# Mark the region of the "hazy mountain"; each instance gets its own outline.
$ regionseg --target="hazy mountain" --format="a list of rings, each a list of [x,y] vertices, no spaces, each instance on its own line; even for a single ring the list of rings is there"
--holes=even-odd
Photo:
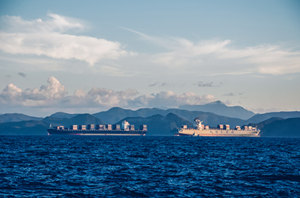
[[[69,118],[58,118],[54,116],[50,116],[43,119],[44,122],[49,124],[56,125],[63,125],[68,127],[71,125],[75,124],[79,125],[88,124],[103,124],[103,122],[99,119],[92,115],[88,114],[78,114],[73,117]]]
[[[135,110],[124,109],[119,107],[116,107],[112,108],[107,111],[105,111],[93,114],[96,117],[102,120],[103,122],[108,123],[115,123],[121,120],[126,117],[147,117],[153,115],[159,114],[161,115],[165,115],[168,113],[164,111],[165,110],[154,108],[144,108],[134,111]]]
[[[0,115],[0,123],[11,122],[27,121],[32,120],[41,120],[42,118],[30,116],[24,114],[14,113],[6,113],[8,114],[4,114]]]
[[[189,110],[191,111],[195,111],[210,112],[215,114],[224,116],[228,117],[237,118],[241,119],[246,120],[253,116],[255,114],[254,113],[240,106],[228,106],[223,103],[220,101],[216,101],[214,102],[202,105],[185,105],[178,107],[181,109]]]
[[[281,120],[285,120],[284,119],[275,117],[273,117],[271,118],[259,123],[249,123],[249,125],[256,126],[260,129],[264,128],[265,126],[270,124],[275,121]]]
[[[192,123],[172,113],[170,113],[165,116],[160,115],[158,114],[148,117],[128,117],[118,122],[120,124],[123,120],[127,120],[130,124],[134,124],[137,127],[143,124],[147,124],[148,128],[147,136],[148,135],[163,135],[167,136],[176,134],[177,133],[177,129],[181,127],[183,125],[187,125],[192,128]]]
[[[223,116],[217,115],[213,113],[197,111],[192,111],[176,109],[169,109],[165,111],[168,113],[173,113],[192,123],[193,123],[195,118],[198,118],[204,122],[204,124],[210,125],[211,127],[215,127],[219,124],[228,124],[232,126],[240,126],[244,124],[245,122],[244,120],[236,118],[232,118]]]
[[[178,128],[185,124],[192,128],[193,122],[196,117],[202,120],[206,124],[215,127],[219,124],[230,124],[232,128],[237,125],[241,126],[250,123],[257,125],[259,129],[261,129],[263,136],[299,136],[299,132],[300,112],[275,112],[255,115],[247,121],[240,119],[217,115],[213,113],[208,112],[181,110],[183,109],[168,109],[166,110],[154,108],[145,108],[134,111],[133,110],[118,108],[112,108],[110,110],[93,114],[70,114],[62,112],[58,112],[42,119],[37,117],[28,116],[23,114],[4,114],[0,115],[0,134],[15,135],[44,135],[48,133],[46,131],[50,124],[54,126],[63,125],[68,127],[73,124],[81,125],[84,124],[109,124],[121,123],[121,121],[125,119],[137,127],[142,124],[148,124],[149,135],[173,135],[177,128]],[[293,119],[290,117],[298,117]]]
[[[214,114],[213,113],[196,111],[192,111],[177,109],[168,109],[166,110],[154,108],[145,108],[134,111],[132,110],[124,109],[117,107],[119,108],[113,108],[107,111],[101,112],[94,114],[93,115],[106,123],[115,123],[127,117],[148,117],[154,115],[160,115],[165,116],[170,113],[176,114],[178,116],[190,122],[193,122],[196,117],[199,117],[202,121],[203,119],[204,123],[212,126],[216,126],[221,123],[225,124],[229,124],[233,126],[239,125],[243,125],[246,121],[236,118],[231,118]]]
[[[14,122],[0,123],[0,135],[47,135],[47,133],[46,129],[47,129],[49,125],[43,121],[23,121],[19,122]]]
[[[88,114],[78,114],[80,115],[76,115],[76,116],[69,119],[71,122],[71,124],[76,124],[80,125],[85,124],[103,124],[104,122],[92,115]]]
[[[146,117],[127,117],[122,119],[118,122],[119,124],[125,119],[131,124],[133,124],[138,127],[143,124],[148,124],[148,135],[172,135],[177,132],[178,128],[185,124],[191,127],[193,126],[192,121],[195,117],[198,117],[206,123],[213,127],[220,123],[228,123],[235,127],[235,123],[238,125],[242,125],[243,120],[242,120],[220,116],[210,113],[196,112],[192,112],[184,110],[174,109],[170,109],[168,110],[158,110],[163,114],[168,113],[165,115],[158,114]],[[49,116],[42,120],[34,120],[15,122],[0,123],[0,134],[5,135],[47,135],[47,129],[50,124],[55,125],[60,125],[69,126],[73,124],[78,124],[78,125],[95,123],[96,124],[102,124],[102,121],[94,116],[89,114],[79,114],[70,118],[58,118],[54,116]],[[257,125],[262,132],[262,136],[300,136],[300,118],[294,118],[284,119],[274,117],[254,125]],[[142,116],[152,112],[144,109]]]
[[[258,126],[261,130],[261,133],[263,137],[269,137],[267,136],[278,137],[300,137],[300,118],[291,118],[287,119],[277,118],[272,118],[267,120],[266,120],[258,124]]]
[[[292,118],[300,118],[300,113],[299,111],[295,111],[285,112],[281,111],[283,112],[273,112],[261,114],[257,114],[252,117],[246,121],[248,122],[246,123],[259,123],[263,121],[267,120],[273,117],[285,119]]]
[[[63,112],[57,112],[53,114],[48,117],[57,118],[71,118],[79,114],[71,114]]]
[[[5,135],[46,135],[47,133],[47,129],[49,128],[50,124],[54,126],[61,125],[69,127],[70,125],[75,124],[79,125],[88,124],[102,124],[103,122],[99,119],[89,114],[79,114],[75,116],[70,118],[58,118],[50,116],[45,118],[45,119],[37,121],[28,121],[14,122],[0,123],[0,134]]]
[[[55,125],[61,125],[68,126],[72,124],[79,124],[77,125],[94,123],[97,124],[101,124],[102,122],[101,120],[91,115],[87,114],[80,114],[76,116],[68,119],[64,118],[59,119],[59,118],[48,117],[41,121],[24,121],[20,122],[0,123],[0,134],[5,135],[47,135],[47,129],[50,124]],[[192,124],[176,115],[171,113],[170,113],[165,116],[159,115],[154,115],[146,118],[142,117],[130,117],[124,118],[136,127],[138,127],[143,124],[147,124],[149,132],[148,135],[173,135],[178,130],[175,130],[185,124],[186,124],[191,128]],[[116,123],[121,124],[122,120]]]

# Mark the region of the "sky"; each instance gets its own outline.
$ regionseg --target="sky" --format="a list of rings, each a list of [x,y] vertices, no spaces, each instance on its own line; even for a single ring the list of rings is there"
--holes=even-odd
[[[133,109],[152,107],[171,108],[188,104],[193,105],[210,103],[219,100],[230,106],[241,106],[256,113],[279,111],[300,111],[300,0],[253,0],[249,1],[231,0],[226,1],[216,0],[192,0],[188,1],[166,0],[140,1],[136,0],[120,1],[115,0],[107,1],[76,1],[64,0],[56,1],[34,0],[20,1],[10,0],[0,0],[0,113],[22,113],[38,116],[44,116],[60,111],[72,113],[93,113],[105,110],[116,106]]]

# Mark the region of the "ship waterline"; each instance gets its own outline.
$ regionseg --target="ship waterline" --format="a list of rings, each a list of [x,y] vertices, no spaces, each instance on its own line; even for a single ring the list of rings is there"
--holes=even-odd
[[[178,133],[179,136],[208,136],[215,137],[213,136],[226,137],[260,137],[259,133],[251,131],[245,131],[245,130],[237,132],[236,130],[217,130],[219,129],[211,130],[202,130],[184,129],[180,129]]]

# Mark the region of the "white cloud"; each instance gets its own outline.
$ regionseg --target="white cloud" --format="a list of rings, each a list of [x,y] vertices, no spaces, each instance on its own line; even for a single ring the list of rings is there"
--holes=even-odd
[[[282,48],[281,46],[271,45],[263,45],[244,47],[235,47],[230,40],[206,40],[197,42],[189,40],[185,38],[171,37],[157,37],[149,35],[127,28],[123,28],[138,35],[141,38],[160,48],[159,52],[149,53],[135,53],[126,51],[122,45],[118,42],[105,39],[82,35],[78,34],[86,29],[86,25],[81,20],[50,13],[46,18],[42,19],[26,20],[17,16],[7,16],[1,17],[0,29],[0,50],[7,54],[18,55],[32,55],[30,56],[23,56],[21,60],[12,59],[16,62],[28,62],[32,65],[38,64],[38,58],[56,61],[59,60],[79,60],[94,66],[97,62],[102,61],[98,68],[97,72],[110,76],[131,76],[150,72],[153,76],[157,76],[156,70],[161,71],[162,66],[167,70],[172,70],[172,75],[192,73],[196,71],[202,75],[222,75],[227,74],[231,75],[250,74],[268,74],[277,75],[295,73],[300,72],[300,52]],[[52,63],[46,63],[56,69],[62,66],[53,66]]]
[[[130,89],[121,91],[117,91],[101,88],[92,88],[87,93],[82,90],[77,90],[69,96],[64,86],[54,77],[49,77],[47,85],[43,85],[39,88],[27,89],[23,90],[12,84],[7,85],[0,94],[0,105],[3,106],[9,105],[14,106],[47,108],[52,107],[71,108],[88,108],[92,107],[103,108],[108,108],[117,106],[122,107],[130,108],[153,107],[161,107],[165,108],[170,107],[177,107],[186,104],[202,104],[214,101],[217,99],[211,95],[206,95],[200,96],[194,93],[190,92],[180,94],[170,91],[148,94],[141,94],[136,90]]]
[[[216,67],[222,70],[221,65],[224,65],[223,70],[238,72],[269,74],[277,75],[291,73],[300,72],[300,53],[282,49],[278,46],[260,46],[236,49],[230,46],[230,40],[220,41],[215,41],[194,43],[190,41],[180,39],[177,41],[178,47],[169,52],[158,54],[156,60],[159,63],[167,65],[178,66],[196,65],[209,66],[217,71]]]
[[[12,102],[20,97],[22,93],[22,89],[19,88],[15,85],[11,83],[7,85],[2,92],[1,96],[3,97],[3,101],[9,101],[7,102],[11,101]]]
[[[217,100],[214,96],[210,95],[206,95],[200,96],[194,93],[190,92],[180,94],[170,91],[148,94],[141,94],[136,90],[130,89],[122,91],[116,91],[108,89],[100,88],[92,88],[91,90],[84,94],[80,91],[81,92],[76,91],[75,94],[78,97],[69,97],[72,102],[69,104],[83,104],[108,108],[117,106],[121,107],[130,108],[157,107],[167,108],[168,107],[177,107],[181,105],[188,104],[203,104]]]
[[[65,32],[71,30],[75,30],[75,31],[79,30],[81,31],[85,29],[85,25],[80,20],[52,13],[47,14],[47,19],[44,20],[40,18],[32,20],[25,20],[18,16],[5,16],[1,17],[1,24],[7,32],[13,32],[11,33],[22,32],[43,32],[41,33],[50,32]]]
[[[38,19],[30,21],[24,20],[20,17],[8,16],[2,17],[3,28],[0,33],[0,50],[10,54],[41,55],[57,59],[74,59],[84,61],[92,65],[101,60],[106,59],[115,59],[128,54],[123,48],[119,42],[110,41],[105,39],[86,36],[80,36],[67,33],[69,31],[80,31],[85,28],[84,24],[77,20],[55,14],[49,14],[47,20]]]
[[[178,70],[183,67],[185,71],[197,68],[203,74],[225,73],[230,74],[246,74],[253,73],[278,75],[283,74],[296,73],[300,72],[300,51],[294,51],[289,49],[285,49],[280,46],[272,45],[263,45],[244,47],[234,47],[231,40],[208,40],[196,42],[183,38],[171,38],[173,37],[164,38],[151,36],[137,31],[126,28],[125,29],[136,34],[143,39],[153,44],[161,47],[165,49],[165,52],[154,54],[149,60],[153,59],[154,63],[166,66]]]
[[[164,91],[162,92],[156,93],[148,95],[143,95],[136,98],[134,102],[141,105],[151,107],[176,107],[187,104],[193,105],[198,104],[203,104],[217,100],[214,96],[210,95],[206,95],[200,96],[192,92],[189,92],[178,94],[172,91]]]
[[[128,101],[133,100],[136,96],[138,94],[136,90],[135,90],[115,91],[107,89],[101,88],[92,88],[88,93],[86,99],[93,102],[94,104],[98,104],[102,106],[107,106],[111,107],[116,106],[128,106]]]
[[[46,98],[53,99],[57,99],[61,98],[66,94],[65,87],[61,84],[59,80],[58,80],[53,76],[48,79],[48,84],[46,87],[45,85],[41,86],[39,90],[34,90],[33,94],[40,94],[46,97]],[[30,91],[29,94],[31,94]]]
[[[65,97],[67,93],[63,85],[54,77],[50,77],[48,80],[48,84],[47,85],[43,85],[38,88],[30,89],[30,88],[23,90],[12,83],[7,85],[0,94],[0,101],[1,105],[8,105],[31,106],[47,106],[55,104],[59,100]]]

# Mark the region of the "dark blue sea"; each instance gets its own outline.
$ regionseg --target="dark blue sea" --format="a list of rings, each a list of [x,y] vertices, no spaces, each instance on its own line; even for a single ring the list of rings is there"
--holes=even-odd
[[[203,197],[207,196],[214,197],[249,197],[300,197],[300,139],[286,138],[212,138],[190,137],[99,137],[65,136],[0,136],[0,197],[110,197]]]

